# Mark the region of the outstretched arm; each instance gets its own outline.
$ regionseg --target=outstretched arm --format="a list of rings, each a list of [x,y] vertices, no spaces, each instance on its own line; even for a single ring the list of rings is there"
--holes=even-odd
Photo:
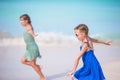
[[[106,41],[100,40],[93,38],[89,37],[89,38],[92,42],[105,44],[107,45],[111,45],[109,44],[113,41],[112,40],[108,40]]]
[[[73,69],[68,73],[68,75],[72,75],[76,70],[79,63],[79,61],[81,57],[87,50],[87,45],[85,45],[87,44],[83,45],[82,49],[78,55],[75,60]]]

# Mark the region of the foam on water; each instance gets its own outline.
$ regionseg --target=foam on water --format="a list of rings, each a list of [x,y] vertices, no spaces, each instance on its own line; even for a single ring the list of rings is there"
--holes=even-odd
[[[66,35],[62,33],[48,32],[42,32],[37,34],[40,34],[35,38],[36,42],[40,45],[67,45],[78,44],[79,41],[77,39],[74,35]],[[0,46],[15,45],[25,45],[23,38],[24,37],[15,37],[9,38],[11,37],[8,38],[4,37],[6,38],[1,38],[0,41]],[[118,40],[116,39],[120,40],[119,35],[113,36],[115,35],[111,36],[113,35],[109,35],[95,34],[91,34],[90,37],[91,37],[104,40],[110,39],[114,39]]]

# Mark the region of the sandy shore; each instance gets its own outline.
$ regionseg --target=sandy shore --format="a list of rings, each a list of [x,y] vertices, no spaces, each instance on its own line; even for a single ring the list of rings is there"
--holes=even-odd
[[[105,75],[107,79],[108,80],[119,80],[120,78],[120,60],[116,60],[118,61],[114,61],[104,65],[103,67]]]
[[[60,45],[56,46],[39,46],[42,57],[42,58],[37,60],[37,63],[43,66],[43,68],[42,70],[45,75],[47,78],[47,80],[71,80],[70,77],[71,76],[66,76],[66,73],[70,71],[71,70],[73,66],[74,60],[79,51],[79,45],[59,46]],[[25,46],[1,46],[0,49],[0,80],[39,80],[39,78],[35,71],[32,68],[25,65],[21,64],[20,60],[23,55],[25,50]],[[120,54],[120,45],[110,45],[112,46],[101,45],[95,44],[95,54],[97,57],[103,68],[103,70],[105,74],[106,80],[119,80],[120,78],[120,58],[119,60]],[[78,69],[79,68],[82,66],[82,62],[80,61],[79,65]]]

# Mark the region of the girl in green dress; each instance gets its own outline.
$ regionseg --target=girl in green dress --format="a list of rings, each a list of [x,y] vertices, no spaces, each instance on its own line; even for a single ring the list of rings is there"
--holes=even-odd
[[[23,34],[24,40],[26,44],[26,49],[25,54],[21,61],[22,63],[30,66],[34,68],[33,69],[37,72],[40,77],[41,80],[46,80],[46,79],[43,74],[41,70],[41,67],[40,66],[36,64],[36,60],[39,56],[40,59],[41,56],[39,52],[39,49],[34,39],[37,35],[34,34],[33,26],[32,28],[30,17],[26,14],[22,14],[24,15],[20,16],[20,22],[26,29]]]

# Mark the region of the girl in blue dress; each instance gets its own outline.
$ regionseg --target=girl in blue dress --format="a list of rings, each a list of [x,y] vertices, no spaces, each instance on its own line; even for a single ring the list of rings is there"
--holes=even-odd
[[[106,42],[98,40],[88,37],[88,28],[85,24],[81,24],[76,27],[74,29],[75,34],[79,41],[80,40],[82,42],[82,46],[80,48],[80,52],[76,58],[75,60],[73,69],[68,73],[68,75],[72,75],[73,76],[72,79],[75,80],[105,80],[105,78],[101,67],[97,59],[94,54],[94,48],[92,42],[101,43],[108,45],[109,45],[111,41],[104,41]],[[79,61],[82,56],[83,65],[84,66],[76,71],[77,67],[79,63]]]
[[[40,80],[46,80],[46,79],[43,74],[41,70],[41,68],[37,63],[36,65],[36,60],[39,56],[40,59],[41,56],[39,52],[39,49],[34,39],[37,35],[34,34],[34,31],[32,26],[31,23],[30,17],[26,14],[25,14],[21,16],[20,17],[20,22],[26,29],[23,34],[23,36],[26,46],[26,50],[24,55],[21,61],[22,63],[30,66],[37,72],[40,77]]]

